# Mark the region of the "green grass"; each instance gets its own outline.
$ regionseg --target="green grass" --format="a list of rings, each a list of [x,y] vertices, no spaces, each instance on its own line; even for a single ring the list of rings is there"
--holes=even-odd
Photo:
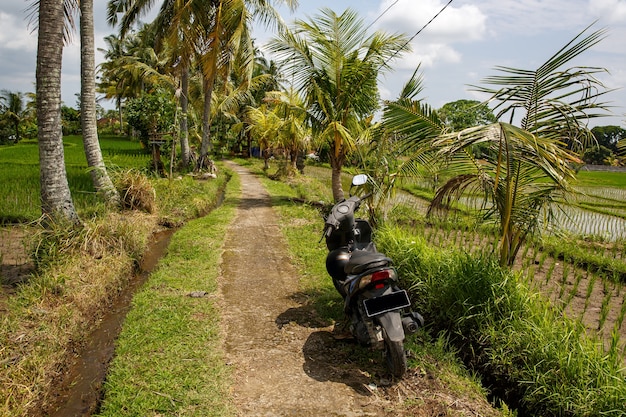
[[[457,349],[469,367],[482,375],[495,396],[505,400],[526,415],[567,416],[626,415],[623,401],[626,396],[626,387],[621,356],[615,351],[606,355],[599,340],[585,334],[582,324],[563,318],[559,310],[551,308],[549,302],[520,283],[514,274],[499,267],[494,257],[430,248],[422,238],[398,229],[389,229],[379,234],[378,247],[396,261],[399,273],[411,289],[413,302],[420,308],[434,335],[445,335]]]
[[[0,223],[20,223],[34,221],[41,216],[38,147],[36,141],[23,141],[16,145],[0,146]],[[81,217],[88,217],[103,212],[104,205],[101,199],[97,196],[88,170],[81,136],[66,136],[64,140],[65,161],[68,181],[76,209]],[[140,169],[147,166],[151,156],[140,148],[140,144],[123,137],[102,136],[100,140],[103,157],[112,177],[118,169]]]
[[[191,221],[174,234],[165,257],[142,290],[136,294],[117,344],[116,355],[112,363],[105,387],[105,396],[99,416],[172,416],[176,415],[195,416],[228,416],[234,414],[229,399],[230,373],[225,363],[219,326],[220,318],[216,295],[219,264],[224,234],[234,216],[240,180],[235,176],[228,184],[225,203],[205,217]],[[201,299],[188,296],[195,291],[204,291],[209,294]]]
[[[592,171],[578,171],[577,177],[576,186],[603,187],[609,187],[626,188],[626,172],[614,172]]]

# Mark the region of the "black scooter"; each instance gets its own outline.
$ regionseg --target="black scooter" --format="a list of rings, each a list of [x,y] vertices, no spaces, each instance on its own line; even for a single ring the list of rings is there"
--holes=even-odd
[[[392,265],[392,260],[376,250],[372,237],[372,228],[366,220],[355,218],[355,214],[363,200],[371,196],[369,194],[363,197],[351,196],[335,205],[325,220],[324,238],[329,252],[326,259],[326,267],[335,287],[345,300],[344,311],[349,321],[350,334],[362,345],[373,349],[382,350],[389,370],[394,377],[401,378],[407,370],[407,361],[404,346],[405,334],[415,333],[423,324],[423,317],[410,309],[411,304],[407,292],[399,287],[397,274]],[[364,185],[368,178],[364,173],[353,177],[352,186]]]

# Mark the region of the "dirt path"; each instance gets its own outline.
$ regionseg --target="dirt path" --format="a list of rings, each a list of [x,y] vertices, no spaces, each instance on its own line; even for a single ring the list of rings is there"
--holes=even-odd
[[[333,340],[330,327],[325,327],[299,290],[298,272],[290,262],[285,241],[279,229],[269,196],[258,180],[243,167],[231,166],[241,176],[242,196],[235,220],[225,237],[220,288],[223,299],[223,319],[227,360],[234,373],[233,398],[238,414],[242,416],[425,416],[456,415],[460,416],[493,415],[493,409],[481,401],[453,398],[437,380],[424,370],[412,370],[398,383],[390,385],[379,375],[383,373],[382,365],[374,360],[365,368],[352,359],[352,354],[364,352],[360,347]],[[373,359],[377,353],[367,352]]]
[[[233,394],[239,414],[247,416],[342,416],[385,415],[380,404],[376,404],[366,386],[370,382],[368,377],[357,370],[335,368],[329,360],[333,355],[331,344],[336,344],[330,334],[330,328],[318,328],[315,313],[298,302],[302,297],[298,292],[298,275],[287,254],[286,244],[279,229],[269,196],[257,179],[241,167],[232,166],[241,175],[242,197],[235,221],[225,237],[221,284],[224,306],[223,315],[228,361],[234,368],[235,381]]]

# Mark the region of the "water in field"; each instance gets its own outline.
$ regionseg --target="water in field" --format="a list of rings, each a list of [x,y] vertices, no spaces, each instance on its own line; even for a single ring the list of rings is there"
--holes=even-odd
[[[553,217],[548,221],[546,216],[542,228],[543,232],[548,234],[555,233],[563,233],[587,236],[599,237],[607,241],[626,239],[626,190],[606,187],[607,188],[598,188],[578,189],[579,194],[569,200],[572,204],[561,204],[553,206]],[[391,204],[402,203],[413,207],[417,211],[425,213],[428,206],[428,202],[407,193],[398,193]],[[463,196],[459,200],[464,207],[478,210],[488,208],[484,205],[484,200],[469,196]],[[594,209],[586,209],[579,206],[586,204]]]
[[[552,231],[562,231],[578,235],[602,237],[604,240],[611,241],[626,239],[626,220],[620,217],[594,212],[574,207],[566,206],[562,206],[554,211],[554,218],[547,228]]]
[[[560,230],[579,235],[602,237],[606,240],[611,241],[626,239],[626,190],[610,187],[582,187],[576,189],[577,193],[570,201],[580,206],[576,207],[571,205],[560,205],[554,208],[553,212],[555,217],[548,227],[552,230]],[[585,209],[585,205],[590,209]]]

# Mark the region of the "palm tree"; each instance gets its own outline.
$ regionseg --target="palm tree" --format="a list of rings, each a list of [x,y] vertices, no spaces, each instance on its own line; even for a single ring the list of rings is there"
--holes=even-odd
[[[8,90],[2,90],[0,93],[0,103],[2,103],[0,108],[3,112],[3,116],[7,118],[13,125],[16,143],[20,140],[20,131],[19,126],[22,121],[22,119],[24,112],[24,105],[23,94],[19,92],[12,92]]]
[[[496,103],[497,119],[508,117],[508,122],[500,122],[469,128],[458,132],[438,134],[434,131],[428,131],[429,119],[419,112],[406,111],[407,103],[387,108],[384,121],[388,129],[403,132],[412,148],[424,151],[420,155],[430,155],[439,160],[448,161],[448,179],[437,191],[431,205],[432,211],[460,198],[465,190],[484,197],[482,212],[485,220],[494,220],[500,231],[499,256],[501,265],[510,265],[514,262],[517,252],[528,235],[538,230],[542,214],[550,216],[553,202],[567,191],[574,174],[571,164],[580,160],[572,150],[578,144],[582,144],[592,136],[586,124],[590,118],[605,115],[606,105],[597,101],[606,91],[595,75],[606,70],[600,68],[580,67],[562,68],[573,59],[603,39],[605,30],[598,30],[584,37],[587,28],[534,71],[505,67],[498,67],[507,75],[489,77],[484,81],[499,88],[475,87],[478,91],[492,95],[488,102]],[[477,160],[470,148],[480,144],[484,151],[483,159]],[[423,127],[426,134],[417,134]],[[520,126],[513,125],[518,117]]]
[[[273,144],[273,140],[277,137],[279,128],[281,124],[281,120],[275,112],[271,110],[265,104],[258,107],[248,107],[246,113],[246,118],[248,122],[247,129],[259,145],[264,161],[264,172],[270,168],[268,162],[270,154],[269,150]]]
[[[107,172],[103,159],[98,137],[96,109],[95,60],[94,28],[93,15],[93,0],[80,0],[80,28],[81,50],[81,123],[85,153],[92,180],[95,188],[104,198],[108,205],[116,207],[120,205],[120,197]]]
[[[65,19],[68,15],[64,2],[59,0],[39,0],[38,7],[38,40],[36,78],[37,112],[42,210],[44,217],[65,219],[76,224],[79,220],[73,203],[65,169],[61,123],[61,71],[65,29]]]
[[[388,62],[401,52],[408,49],[406,36],[400,35],[390,35],[380,32],[368,34],[366,26],[354,11],[348,9],[340,15],[326,7],[309,22],[297,20],[293,29],[282,33],[270,43],[270,48],[278,57],[289,78],[293,79],[295,89],[305,97],[305,105],[314,134],[331,146],[332,184],[333,196],[336,201],[342,200],[344,195],[341,182],[341,171],[346,157],[354,148],[355,139],[363,127],[362,122],[374,113],[378,106],[377,78],[381,70],[388,69]]]
[[[127,52],[127,46],[129,42],[120,38],[115,35],[109,35],[103,39],[107,45],[106,49],[99,49],[104,55],[105,60],[99,67],[101,81],[98,85],[98,91],[104,94],[106,99],[114,99],[121,129],[123,125],[123,120],[122,103],[125,98],[133,95],[127,85],[125,77],[121,77],[119,72],[120,62]]]
[[[282,119],[278,130],[277,141],[280,146],[287,151],[291,164],[286,170],[285,175],[293,175],[297,169],[297,160],[300,153],[308,148],[310,140],[310,134],[305,121],[307,114],[302,100],[294,90],[287,92],[269,92],[264,100],[275,108],[275,113]]]
[[[280,25],[282,21],[270,3],[264,0],[237,0],[233,1],[211,0],[190,0],[185,2],[171,1],[164,1],[157,18],[158,26],[169,31],[170,45],[178,45],[175,49],[180,51],[181,85],[181,98],[187,100],[186,83],[192,57],[196,57],[203,76],[203,91],[202,144],[197,167],[202,167],[208,154],[211,143],[210,126],[212,95],[217,78],[224,79],[228,76],[231,64],[235,56],[247,56],[246,61],[252,63],[252,44],[249,31],[251,19],[258,18],[267,24],[276,23]],[[114,24],[117,22],[117,13],[124,13],[121,23],[122,28],[130,28],[142,14],[152,6],[153,0],[110,0],[109,5],[109,21]],[[294,0],[281,0],[292,8],[298,3]],[[181,102],[184,114],[181,123],[186,119],[185,103]]]

